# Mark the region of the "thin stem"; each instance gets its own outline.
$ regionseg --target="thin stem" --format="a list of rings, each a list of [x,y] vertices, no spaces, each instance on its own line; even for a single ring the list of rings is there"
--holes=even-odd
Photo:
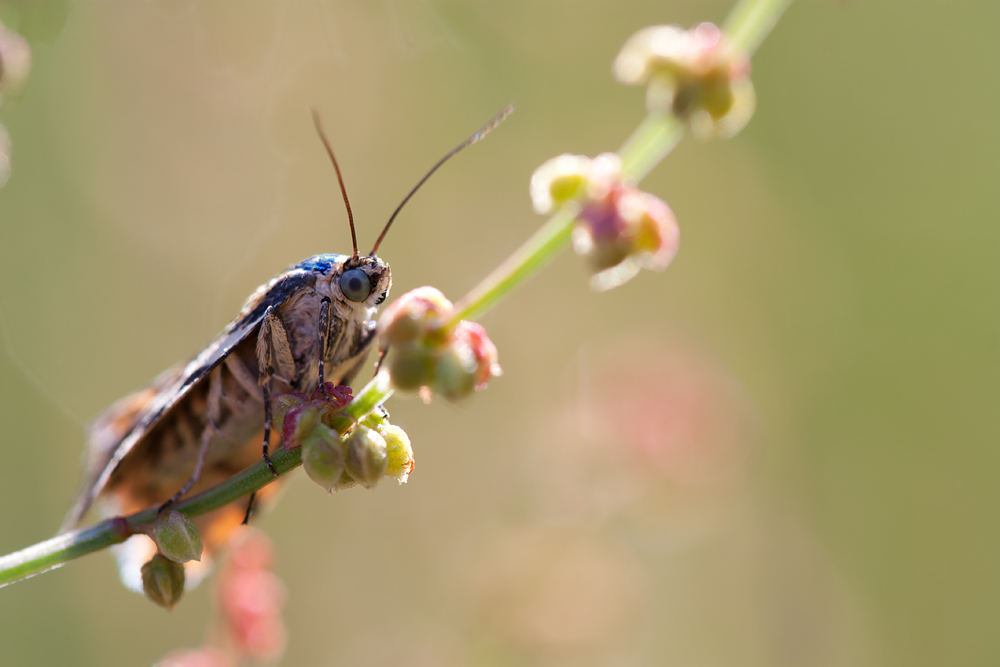
[[[683,135],[683,127],[674,116],[660,112],[651,112],[632,134],[619,151],[625,175],[632,178],[637,183],[647,176],[678,144]]]
[[[89,527],[62,534],[17,552],[0,557],[0,587],[53,569],[79,557],[125,541],[156,519],[158,509],[153,507],[131,515],[107,520]],[[189,516],[197,516],[215,510],[268,485],[276,479],[262,461],[213,488],[178,503],[173,508]],[[393,393],[385,373],[380,373],[366,385],[343,411],[355,421],[360,420],[379,404],[388,399]],[[301,464],[301,448],[290,450],[280,450],[270,457],[279,475],[283,476]]]
[[[564,206],[507,259],[493,271],[477,286],[455,304],[455,314],[451,323],[454,324],[463,319],[470,319],[480,315],[516,286],[524,281],[558,254],[569,241],[577,211],[571,206]]]
[[[792,0],[740,0],[730,12],[723,26],[733,45],[751,55],[756,51]]]

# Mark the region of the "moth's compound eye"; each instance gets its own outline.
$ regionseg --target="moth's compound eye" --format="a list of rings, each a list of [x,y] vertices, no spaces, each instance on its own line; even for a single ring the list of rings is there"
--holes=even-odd
[[[369,297],[371,290],[370,280],[365,272],[359,269],[354,269],[343,272],[340,281],[341,290],[346,298],[355,302],[362,302]]]

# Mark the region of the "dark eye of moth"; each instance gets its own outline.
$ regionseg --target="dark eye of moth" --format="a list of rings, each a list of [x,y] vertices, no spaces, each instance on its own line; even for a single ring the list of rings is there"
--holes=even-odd
[[[359,269],[353,269],[344,272],[341,277],[340,282],[341,291],[347,299],[356,302],[362,302],[367,299],[371,292],[371,286],[370,281],[366,273]]]

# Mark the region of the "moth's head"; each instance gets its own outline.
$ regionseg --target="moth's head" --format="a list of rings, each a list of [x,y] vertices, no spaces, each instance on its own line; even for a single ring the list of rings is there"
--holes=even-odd
[[[349,256],[341,265],[337,273],[332,279],[334,294],[346,302],[371,307],[379,305],[387,298],[391,285],[391,272],[388,264],[376,256],[362,256]]]

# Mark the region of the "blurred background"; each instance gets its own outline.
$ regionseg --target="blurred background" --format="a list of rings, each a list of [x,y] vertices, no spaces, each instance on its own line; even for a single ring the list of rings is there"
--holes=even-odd
[[[506,374],[463,405],[394,399],[387,407],[414,442],[417,466],[408,483],[327,495],[300,475],[260,524],[275,540],[277,571],[287,585],[288,665],[974,665],[1000,662],[1000,486],[1000,373],[1000,233],[996,176],[1000,4],[984,1],[801,0],[793,5],[753,59],[758,114],[734,141],[685,141],[643,184],[671,204],[683,230],[680,254],[665,274],[645,274],[609,294],[591,293],[581,262],[569,251],[484,317]],[[616,149],[644,116],[643,90],[614,83],[609,64],[626,38],[645,25],[724,20],[729,1],[384,0],[380,2],[25,2],[0,2],[0,19],[30,41],[34,64],[26,90],[0,109],[13,146],[13,170],[0,195],[0,442],[0,552],[16,550],[54,534],[77,489],[85,424],[107,405],[199,350],[230,320],[256,286],[309,254],[348,251],[351,239],[333,170],[312,128],[308,108],[319,106],[344,171],[363,246],[369,247],[392,209],[435,159],[512,101],[519,109],[497,132],[444,167],[409,204],[379,252],[393,267],[394,295],[427,284],[457,299],[540,225],[526,194],[532,169],[562,151],[591,154]],[[104,552],[0,591],[0,665],[149,665],[174,649],[201,645],[211,613],[211,587],[202,585],[169,614],[120,586],[111,558]]]

